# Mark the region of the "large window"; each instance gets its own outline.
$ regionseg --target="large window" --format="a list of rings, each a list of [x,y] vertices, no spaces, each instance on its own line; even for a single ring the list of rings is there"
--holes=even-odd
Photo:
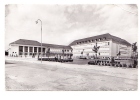
[[[41,52],[41,47],[40,48],[39,46],[38,51]]]
[[[33,52],[33,47],[29,47],[29,52]]]
[[[25,52],[28,52],[28,48],[29,47],[25,46]]]
[[[37,52],[37,47],[34,47],[34,52]]]
[[[23,52],[23,46],[19,46],[19,52]]]
[[[45,48],[43,48],[43,52],[45,52]]]

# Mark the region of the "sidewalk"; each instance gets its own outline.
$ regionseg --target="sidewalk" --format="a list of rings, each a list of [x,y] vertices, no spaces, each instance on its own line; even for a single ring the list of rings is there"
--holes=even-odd
[[[31,58],[27,57],[26,58],[24,57],[11,57],[5,56],[5,60],[9,60],[22,61],[37,61],[37,58],[33,58],[29,57]]]

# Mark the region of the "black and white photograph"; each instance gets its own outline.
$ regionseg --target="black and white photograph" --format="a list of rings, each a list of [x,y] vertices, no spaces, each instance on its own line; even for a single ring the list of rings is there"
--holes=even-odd
[[[138,4],[5,4],[5,91],[138,91]]]

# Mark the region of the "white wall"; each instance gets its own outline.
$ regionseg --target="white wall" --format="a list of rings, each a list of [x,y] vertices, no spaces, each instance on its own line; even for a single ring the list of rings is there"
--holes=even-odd
[[[113,56],[117,57],[117,55],[119,52],[120,50],[121,54],[120,57],[130,57],[131,55],[131,46],[128,46],[121,44],[113,42],[112,43],[112,47],[110,48],[112,48],[111,52],[111,56]]]
[[[73,56],[81,56],[82,55],[81,53],[83,50],[84,48],[84,52],[83,55],[85,55],[85,57],[88,52],[90,57],[91,56],[95,55],[94,51],[92,50],[93,48],[96,44],[95,42],[91,42],[93,43],[79,44],[71,46],[73,49]],[[97,41],[97,46],[100,46],[99,51],[102,56],[109,56],[110,54],[110,48],[111,40],[106,41]],[[108,44],[109,41],[109,45]]]
[[[13,56],[17,54],[18,56],[19,54],[19,46],[17,45],[10,45],[9,53],[9,57],[11,53],[11,56],[13,54]],[[17,53],[15,53],[15,52],[16,52]],[[14,53],[13,53],[13,52],[14,52]]]

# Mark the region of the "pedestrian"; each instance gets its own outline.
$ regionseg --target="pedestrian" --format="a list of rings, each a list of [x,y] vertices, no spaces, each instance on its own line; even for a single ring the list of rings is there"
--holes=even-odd
[[[113,67],[115,62],[114,58],[113,56],[111,59],[111,63]]]

